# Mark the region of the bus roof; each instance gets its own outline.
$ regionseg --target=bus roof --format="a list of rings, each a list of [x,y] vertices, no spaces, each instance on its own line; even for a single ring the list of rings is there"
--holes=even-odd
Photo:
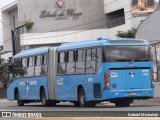
[[[57,46],[57,51],[67,50],[71,49],[75,49],[87,47],[99,46],[103,46],[108,45],[108,46],[117,45],[149,45],[149,42],[146,40],[141,39],[125,38],[113,38],[115,39],[108,38],[102,37],[104,38],[99,38],[96,40],[81,41],[75,42],[65,43],[58,47]],[[27,50],[22,51],[13,57],[13,59],[25,57],[36,55],[40,54],[47,53],[50,47],[48,45],[47,47],[43,47]]]
[[[75,42],[65,43],[63,44],[57,48],[57,51],[60,51],[70,49],[75,49],[87,47],[98,46],[102,46],[109,45],[107,46],[118,45],[149,45],[149,42],[146,40],[141,39],[127,38],[99,38],[96,40],[81,41]]]
[[[24,57],[31,56],[38,54],[40,54],[47,53],[49,49],[48,45],[47,47],[42,47],[33,49],[27,50],[22,51],[13,57],[13,59],[20,58]]]

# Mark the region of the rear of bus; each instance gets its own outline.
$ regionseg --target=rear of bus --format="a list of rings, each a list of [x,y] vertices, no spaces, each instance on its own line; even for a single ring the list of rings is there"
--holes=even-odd
[[[149,49],[149,45],[147,41],[141,40],[134,40],[136,41],[130,40],[111,40],[107,42],[109,43],[109,45],[103,46],[102,51],[103,49],[103,64],[104,78],[103,99],[107,99],[114,103],[117,107],[128,106],[129,106],[131,102],[135,99],[145,99],[152,98],[154,95],[154,81],[153,83],[154,77],[152,67],[153,65],[151,61],[151,57]]]

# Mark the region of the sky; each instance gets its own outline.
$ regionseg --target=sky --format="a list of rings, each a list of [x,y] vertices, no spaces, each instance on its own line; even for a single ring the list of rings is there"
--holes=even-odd
[[[1,21],[2,20],[1,15],[1,8],[2,8],[8,4],[13,2],[14,1],[16,0],[0,0],[0,21]],[[2,23],[0,22],[0,44],[1,46],[3,42],[2,31]]]

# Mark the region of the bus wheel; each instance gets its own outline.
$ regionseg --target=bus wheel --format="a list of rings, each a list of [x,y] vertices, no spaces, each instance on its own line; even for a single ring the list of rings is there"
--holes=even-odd
[[[86,107],[85,94],[84,89],[82,88],[80,88],[78,96],[79,106],[80,107]]]
[[[118,107],[129,107],[130,106],[130,102],[115,102],[115,106]]]
[[[96,103],[94,102],[87,102],[86,105],[87,103],[87,107],[95,107],[96,105]]]
[[[46,97],[45,92],[44,88],[41,92],[41,94],[40,98],[43,106],[46,106],[44,107],[48,106],[48,100],[47,102],[45,95]]]
[[[79,102],[73,102],[73,103],[75,107],[79,107],[79,105],[80,107]]]
[[[24,103],[21,99],[20,101],[20,96],[18,91],[17,90],[16,95],[17,105],[20,106],[24,106]]]

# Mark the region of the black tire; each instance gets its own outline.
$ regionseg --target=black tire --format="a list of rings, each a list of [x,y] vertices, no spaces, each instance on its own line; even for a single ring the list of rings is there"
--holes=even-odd
[[[95,107],[96,106],[96,102],[87,102],[86,105],[88,107]]]
[[[48,106],[52,106],[50,107],[56,106],[56,102],[54,101],[47,101]]]
[[[130,102],[115,102],[115,106],[118,107],[129,107],[130,106]]]
[[[45,91],[44,88],[41,92],[40,97],[42,104],[44,107],[48,106],[48,101],[46,99]]]
[[[78,92],[78,97],[79,107],[86,107],[85,93],[83,88],[80,88]]]
[[[73,103],[75,107],[79,107],[79,105],[80,107],[79,102],[73,102]]]
[[[20,100],[20,98],[19,91],[16,91],[16,95],[17,105],[20,106],[24,106],[24,101]]]

